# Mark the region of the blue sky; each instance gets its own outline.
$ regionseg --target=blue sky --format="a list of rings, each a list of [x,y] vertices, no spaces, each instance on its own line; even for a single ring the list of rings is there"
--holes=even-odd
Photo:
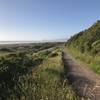
[[[7,41],[8,40],[48,40],[57,39],[68,38],[74,34],[87,28],[93,24],[95,21],[100,19],[100,0],[0,0],[0,38],[1,42],[3,40]]]

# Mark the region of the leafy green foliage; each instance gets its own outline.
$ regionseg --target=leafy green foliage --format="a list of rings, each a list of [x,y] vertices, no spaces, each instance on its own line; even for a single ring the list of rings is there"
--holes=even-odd
[[[6,100],[10,95],[11,94],[15,92],[18,92],[13,89],[19,85],[18,83],[20,79],[20,77],[25,76],[29,73],[31,73],[32,69],[36,66],[40,64],[43,60],[42,58],[34,58],[30,57],[30,58],[25,55],[25,53],[17,53],[19,54],[15,54],[11,55],[11,53],[9,57],[9,55],[4,57],[1,57],[0,60],[0,99],[2,99]]]
[[[98,21],[88,29],[77,34],[72,37],[71,36],[71,40],[70,38],[66,44],[66,46],[67,46],[70,47],[68,46],[76,48],[81,52],[83,53],[86,52],[93,54],[98,54],[100,51],[100,21]]]

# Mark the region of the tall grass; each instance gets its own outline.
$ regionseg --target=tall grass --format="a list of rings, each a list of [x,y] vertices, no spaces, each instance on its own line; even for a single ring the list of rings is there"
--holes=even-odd
[[[100,56],[95,55],[91,55],[88,53],[82,53],[76,49],[74,48],[67,48],[67,51],[71,54],[73,54],[71,55],[75,57],[75,58],[80,60],[84,62],[89,65],[90,68],[95,72],[99,74],[100,74]]]
[[[75,95],[70,86],[68,86],[67,81],[63,81],[65,82],[62,84],[61,79],[61,75],[63,72],[63,68],[61,62],[61,57],[59,56],[55,57],[53,57],[46,59],[48,60],[43,61],[43,62],[37,69],[33,70],[33,76],[35,79],[34,88],[35,89],[33,95],[34,100],[76,100],[76,99]]]
[[[37,60],[34,61],[34,63],[37,62],[38,59],[43,58],[43,62],[40,63],[40,65],[36,64],[36,67],[29,67],[31,71],[29,72],[31,73],[27,73],[20,76],[15,80],[14,77],[10,82],[8,81],[7,85],[4,84],[5,87],[2,88],[6,89],[1,91],[0,92],[2,92],[2,97],[0,97],[0,100],[33,100],[77,100],[76,96],[72,89],[68,84],[66,80],[61,80],[63,72],[63,67],[61,59],[61,55],[60,53],[56,53],[59,55],[54,55],[55,53],[53,52],[53,56],[51,56],[52,54],[47,53],[37,54]],[[26,68],[30,65],[29,64],[25,64]],[[32,57],[34,58],[29,58],[31,59],[36,58]],[[16,62],[18,65],[20,64]],[[10,84],[8,87],[8,83]],[[22,70],[23,71],[19,73],[21,73],[24,71]],[[33,61],[33,60],[31,61],[32,63]],[[12,61],[11,65],[13,63]]]

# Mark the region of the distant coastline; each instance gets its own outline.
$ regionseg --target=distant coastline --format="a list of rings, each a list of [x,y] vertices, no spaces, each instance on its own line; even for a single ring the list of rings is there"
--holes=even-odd
[[[0,41],[1,46],[3,44],[18,44],[31,43],[37,43],[34,41]]]
[[[5,44],[20,44],[33,43],[39,43],[52,42],[64,42],[68,40],[66,39],[57,39],[55,40],[47,40],[35,41],[0,41],[0,45]]]

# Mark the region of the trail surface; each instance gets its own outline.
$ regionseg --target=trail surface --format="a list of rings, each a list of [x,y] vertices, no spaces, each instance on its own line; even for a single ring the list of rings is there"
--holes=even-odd
[[[78,96],[79,95],[81,97],[89,98],[89,100],[100,100],[100,76],[95,73],[90,69],[89,68],[89,67],[81,62],[77,61],[71,56],[66,52],[64,51],[62,51],[62,58],[64,66],[65,73],[65,77],[67,78],[69,82],[72,86]]]

